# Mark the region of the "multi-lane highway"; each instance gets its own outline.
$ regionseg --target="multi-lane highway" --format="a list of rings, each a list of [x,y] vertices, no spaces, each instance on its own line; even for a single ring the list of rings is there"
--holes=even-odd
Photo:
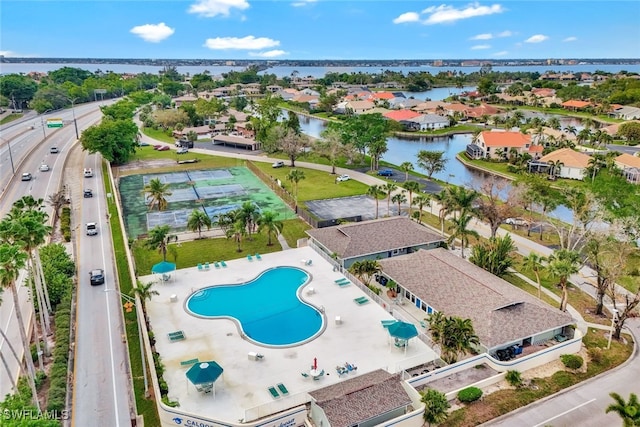
[[[2,127],[0,137],[0,218],[7,213],[14,201],[26,195],[44,199],[65,186],[72,203],[74,232],[72,243],[69,248],[74,254],[77,265],[77,293],[76,332],[73,383],[72,423],[76,426],[130,426],[132,416],[132,398],[130,372],[126,347],[122,337],[124,332],[120,299],[114,269],[111,238],[106,220],[105,193],[102,184],[100,157],[96,155],[85,155],[76,142],[76,133],[73,120],[75,114],[79,131],[101,120],[99,104],[93,103],[76,107],[74,112],[67,110],[48,114],[46,118],[32,117]],[[0,306],[0,326],[14,343],[19,343],[14,312],[10,298]],[[19,291],[23,313],[32,323],[33,317],[26,287],[20,284]],[[99,268],[105,271],[106,280],[103,285],[91,286],[89,282],[89,270]],[[0,369],[0,396],[10,392],[11,382],[4,371]],[[66,124],[63,128],[53,129],[43,127],[47,118],[62,118]],[[97,236],[87,236],[84,232],[85,222],[97,222],[99,231]],[[83,167],[91,167],[95,174],[93,178],[83,178]],[[83,198],[82,191],[85,187],[92,188],[94,198]],[[25,172],[32,173],[32,181],[21,181],[21,175]],[[6,343],[0,340],[0,350],[7,355]],[[44,163],[51,169],[41,172],[39,166]],[[58,147],[59,153],[50,153],[53,146]],[[18,369],[15,363],[10,368],[15,373]]]

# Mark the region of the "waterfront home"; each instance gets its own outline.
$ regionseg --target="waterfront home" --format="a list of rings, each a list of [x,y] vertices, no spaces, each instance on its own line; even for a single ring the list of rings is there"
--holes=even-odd
[[[515,150],[519,154],[528,153],[532,145],[531,136],[523,134],[519,132],[494,130],[490,131],[485,131],[481,132],[475,144],[469,144],[467,151],[472,158],[488,158],[501,159],[505,157],[511,150]]]
[[[636,107],[628,106],[619,106],[619,107],[610,112],[610,116],[620,119],[627,120],[635,120],[640,119],[640,108]]]
[[[350,111],[355,114],[361,114],[365,112],[374,108],[375,104],[370,101],[348,101],[345,106],[346,110]]]
[[[616,167],[622,170],[623,176],[630,182],[636,184],[640,184],[640,158],[626,153],[614,158]]]
[[[198,98],[192,95],[185,95],[171,99],[174,104],[176,109],[177,108],[181,108],[179,107],[184,103],[194,103]]]
[[[433,249],[441,246],[445,238],[425,227],[405,217],[396,216],[387,218],[351,223],[330,227],[306,230],[312,245],[322,252],[335,258],[337,262],[347,269],[356,261],[369,260],[379,260],[414,252],[420,249]]]
[[[402,97],[395,97],[389,100],[389,104],[394,108],[401,109],[413,109],[424,102],[424,101],[418,99]]]
[[[420,115],[409,119],[401,120],[400,119],[400,123],[404,125],[408,130],[419,131],[426,131],[431,130],[442,129],[450,125],[450,118],[434,114],[422,114]]]
[[[587,101],[573,100],[570,100],[566,101],[561,104],[563,108],[574,111],[582,110],[588,107],[591,107],[592,105],[591,103]]]
[[[396,293],[404,303],[413,305],[424,312],[424,317],[435,312],[464,319],[471,319],[475,332],[479,338],[481,349],[493,355],[498,350],[515,344],[526,347],[546,342],[559,334],[574,336],[571,326],[573,319],[569,314],[558,310],[498,277],[443,248],[437,248],[432,250],[419,250],[410,254],[379,260],[383,276],[397,284]]]
[[[537,172],[546,172],[553,177],[572,179],[583,180],[589,165],[590,156],[580,152],[575,151],[570,148],[564,148],[552,152],[542,157],[536,161],[530,162],[530,170]]]
[[[423,101],[411,109],[423,113],[440,113],[444,114],[445,107],[448,103],[441,101]]]
[[[400,122],[404,120],[408,120],[420,116],[420,113],[410,110],[404,109],[399,110],[393,110],[388,112],[384,114],[384,117],[395,121]]]

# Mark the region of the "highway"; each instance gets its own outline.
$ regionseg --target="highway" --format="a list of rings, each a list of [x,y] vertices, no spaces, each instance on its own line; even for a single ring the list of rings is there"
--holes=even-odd
[[[76,143],[76,133],[72,119],[75,114],[79,131],[101,120],[100,102],[76,106],[75,111],[67,110],[50,113],[44,118],[30,116],[2,127],[0,134],[0,215],[4,216],[10,209],[14,201],[28,194],[46,201],[47,197],[65,186],[74,213],[72,221],[74,231],[72,241],[67,247],[75,254],[77,269],[76,333],[73,380],[72,426],[130,426],[133,412],[131,383],[127,349],[122,337],[124,332],[120,299],[117,292],[104,292],[117,289],[113,258],[111,237],[105,215],[106,199],[101,176],[101,161],[98,155],[86,155]],[[13,343],[19,343],[14,312],[10,298],[6,298],[0,309],[0,325]],[[28,290],[20,283],[19,290],[23,315],[33,323],[33,313],[28,298]],[[89,270],[99,268],[105,271],[106,281],[103,285],[89,286]],[[10,392],[10,382],[4,370],[0,370],[0,396]],[[47,118],[62,118],[65,124],[64,128],[54,129],[43,127]],[[85,236],[84,224],[89,221],[98,223],[99,232],[97,236]],[[84,199],[81,192],[86,185],[93,190],[95,197]],[[93,178],[84,178],[82,174],[83,167],[92,167],[95,174]],[[21,181],[22,172],[30,172],[34,178],[30,181]],[[49,165],[50,171],[40,173],[39,168],[42,163]],[[6,344],[0,340],[0,351],[8,355]],[[50,153],[52,145],[60,149],[58,154]],[[18,371],[15,364],[9,368],[14,372]],[[51,214],[51,208],[45,203],[45,209]],[[12,173],[11,161],[16,174]]]

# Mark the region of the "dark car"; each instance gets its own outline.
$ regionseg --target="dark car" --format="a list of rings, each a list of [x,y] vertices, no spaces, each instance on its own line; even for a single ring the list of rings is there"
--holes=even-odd
[[[93,197],[93,193],[91,189],[85,189],[83,193],[84,198],[91,198]]]
[[[388,177],[393,176],[394,172],[390,169],[382,169],[378,171],[377,175],[379,176],[383,176]]]
[[[104,272],[102,269],[97,269],[90,271],[90,282],[91,286],[104,284],[105,281]]]

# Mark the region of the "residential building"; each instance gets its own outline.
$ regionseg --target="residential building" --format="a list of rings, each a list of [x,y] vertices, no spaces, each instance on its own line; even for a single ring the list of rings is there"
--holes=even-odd
[[[468,145],[467,150],[468,154],[471,149],[476,156],[480,153],[480,156],[475,158],[491,158],[498,159],[502,158],[513,149],[519,154],[528,153],[532,144],[530,135],[526,135],[519,132],[503,131],[485,131],[481,132],[476,143]],[[473,145],[478,148],[471,147]]]
[[[563,108],[570,110],[575,111],[581,110],[592,106],[591,102],[576,100],[570,100],[566,101],[561,104]]]
[[[375,107],[374,103],[370,101],[350,101],[345,105],[346,111],[350,111],[354,114],[361,114]]]
[[[635,156],[625,153],[614,159],[617,167],[621,169],[623,174],[629,182],[636,184],[640,184],[640,157]]]
[[[424,131],[431,130],[442,129],[449,126],[450,122],[449,118],[434,114],[421,114],[421,115],[408,119],[404,120],[400,120],[400,123],[404,125],[407,129],[417,131]]]
[[[551,152],[536,161],[530,162],[530,170],[537,172],[547,172],[554,177],[572,179],[583,180],[591,158],[589,155],[575,151],[570,148],[565,148]]]
[[[411,110],[403,109],[400,110],[393,110],[388,112],[384,114],[384,118],[385,117],[392,120],[400,122],[404,120],[408,120],[419,116],[421,114]]]
[[[628,106],[621,106],[613,110],[610,114],[611,116],[619,119],[628,120],[636,120],[640,119],[640,108],[636,107]]]

